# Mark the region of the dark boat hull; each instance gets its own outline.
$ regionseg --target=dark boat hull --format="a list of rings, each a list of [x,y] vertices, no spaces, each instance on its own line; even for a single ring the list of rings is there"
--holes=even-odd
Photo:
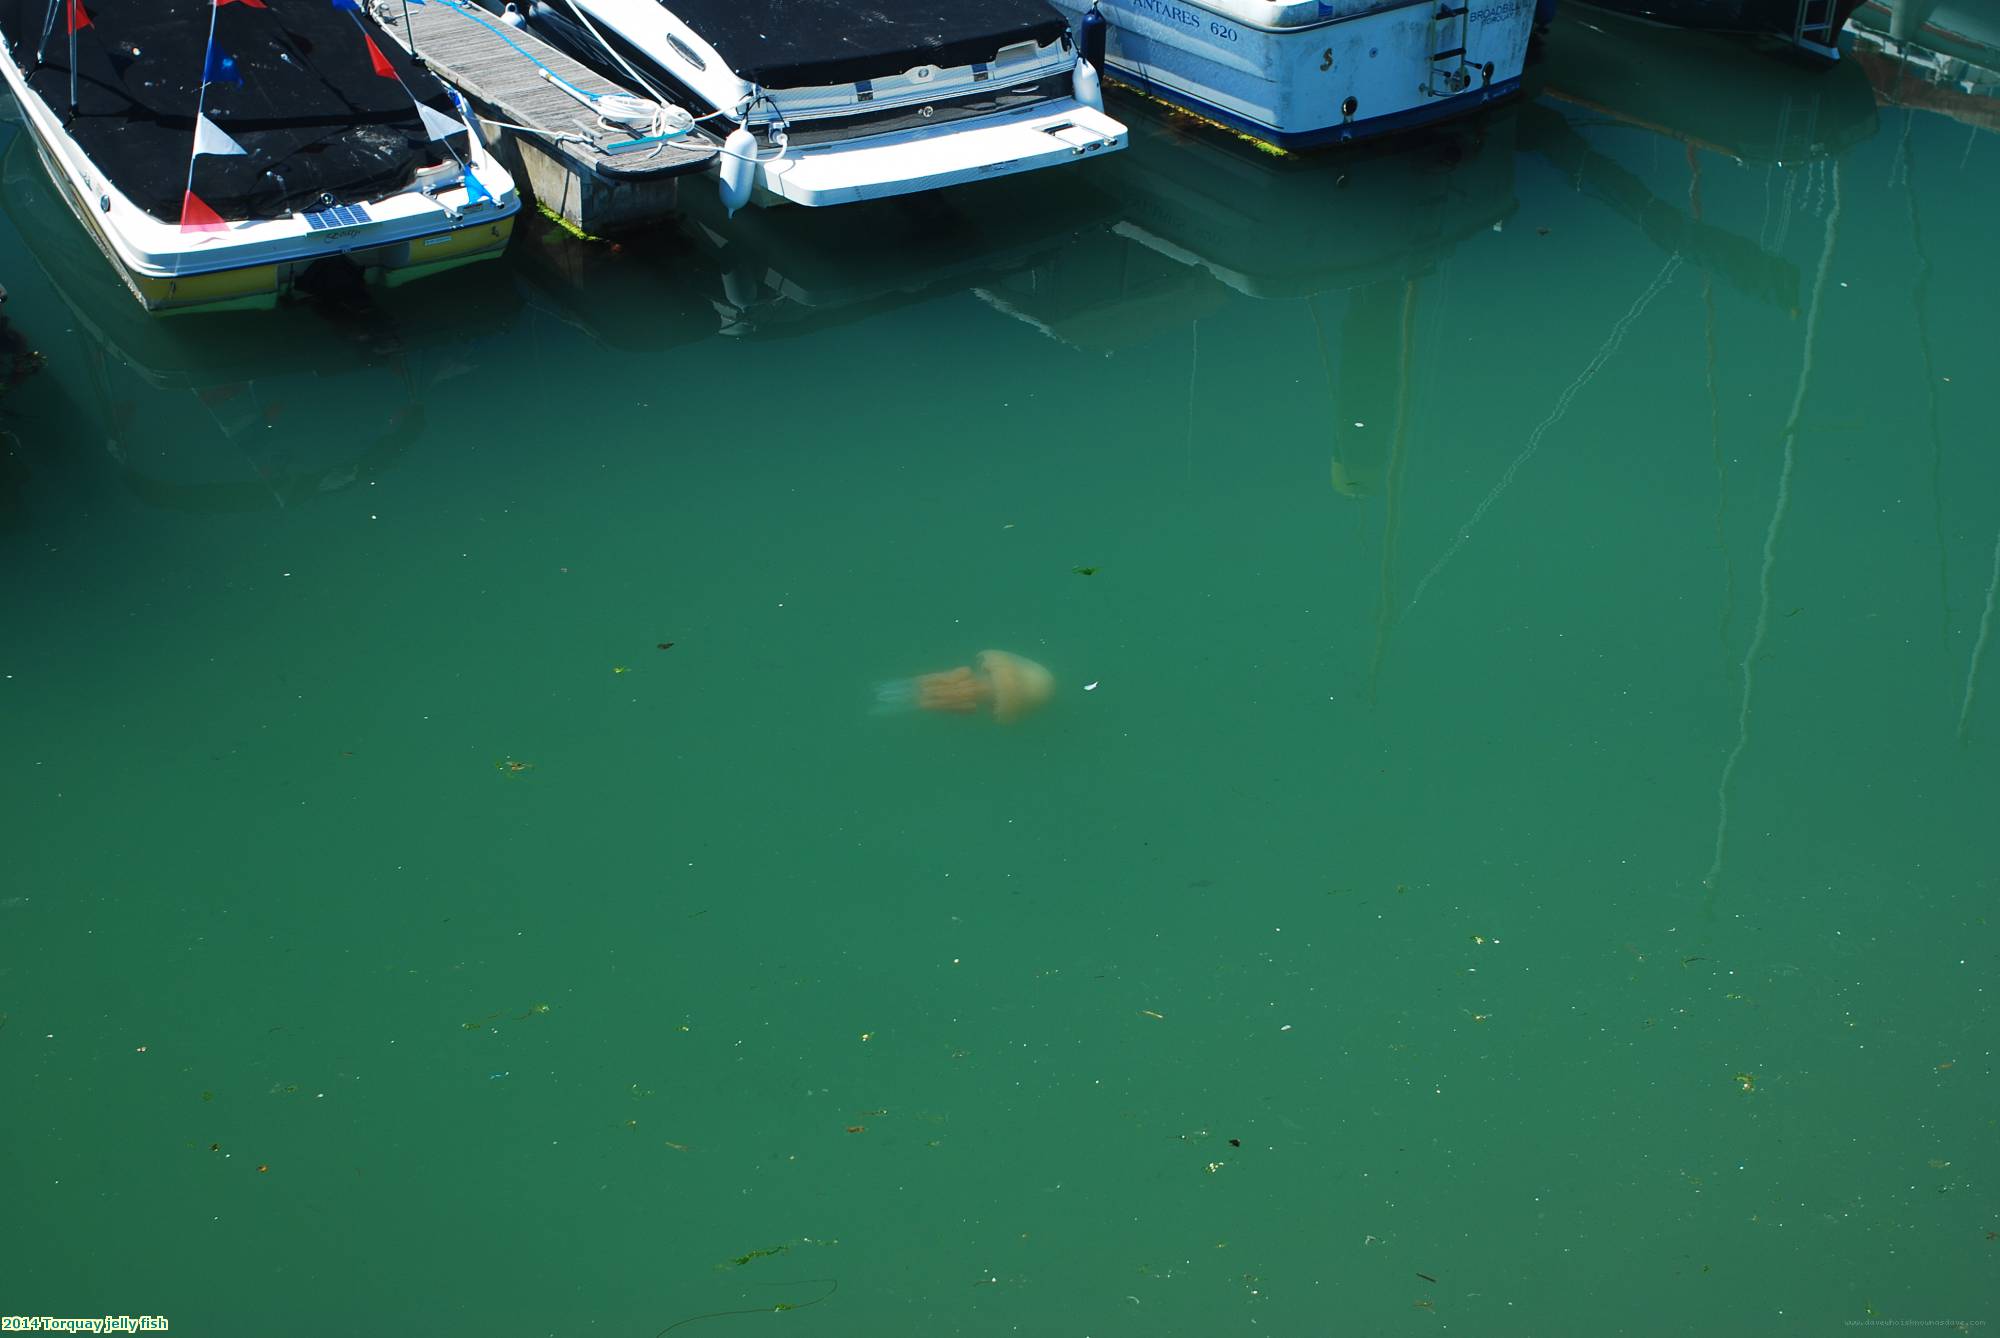
[[[1774,37],[1790,41],[1798,18],[1798,0],[1577,0],[1580,4],[1671,26],[1706,31]],[[1835,0],[1836,32],[1859,5],[1862,0]]]

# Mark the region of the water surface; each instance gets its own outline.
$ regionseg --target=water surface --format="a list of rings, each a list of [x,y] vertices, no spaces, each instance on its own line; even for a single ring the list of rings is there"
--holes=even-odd
[[[506,261],[384,294],[365,312],[145,320],[59,203],[17,126],[0,159],[6,317],[47,362],[0,397],[0,809],[12,834],[0,879],[1,1312],[164,1315],[188,1333],[658,1334],[714,1334],[1821,1333],[1867,1318],[1990,1319],[1995,1261],[1993,1005],[2000,469],[1991,368],[2000,139],[1964,119],[1880,100],[1861,60],[1820,75],[1706,42],[1564,20],[1531,100],[1457,131],[1368,153],[1278,161],[1128,102],[1133,149],[1082,169],[861,210],[710,217],[610,251],[525,221]],[[1062,690],[1025,723],[869,713],[877,681],[962,663],[991,646],[1047,662]]]

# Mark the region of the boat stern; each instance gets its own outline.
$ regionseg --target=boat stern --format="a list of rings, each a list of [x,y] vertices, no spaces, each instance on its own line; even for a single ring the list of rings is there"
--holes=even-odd
[[[1536,0],[1329,0],[1203,0],[1161,5],[1146,0],[1095,0],[1108,25],[1108,76],[1266,143],[1287,149],[1351,141],[1460,115],[1518,91],[1536,15]],[[1067,14],[1080,15],[1093,0],[1053,0]]]
[[[982,118],[829,143],[790,148],[758,163],[755,182],[760,200],[823,206],[879,199],[1056,166],[1120,150],[1129,142],[1126,125],[1073,99],[1061,98]]]

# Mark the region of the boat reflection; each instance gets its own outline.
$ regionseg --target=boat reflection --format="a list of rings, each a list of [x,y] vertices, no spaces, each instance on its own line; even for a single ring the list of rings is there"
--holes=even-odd
[[[1080,238],[1064,255],[1065,281],[1032,292],[1013,282],[992,287],[988,299],[1083,347],[1106,348],[1152,335],[1168,288],[1178,288],[1183,314],[1196,317],[1228,300],[1229,292],[1264,300],[1299,299],[1426,275],[1465,238],[1502,222],[1514,212],[1514,113],[1506,110],[1466,126],[1335,159],[1262,154],[1166,111],[1134,112],[1131,151],[1098,166],[1097,183],[1115,195],[1115,221],[1101,235]],[[1134,245],[1154,259],[1116,254]],[[1150,319],[1132,319],[1135,305]]]
[[[1507,111],[1468,127],[1335,161],[1262,154],[1168,113],[1143,108],[1133,114],[1133,151],[1100,162],[1092,174],[989,182],[920,196],[816,212],[772,210],[726,218],[699,195],[688,199],[679,227],[609,248],[544,229],[518,239],[516,256],[538,309],[614,348],[670,348],[718,333],[736,338],[797,337],[964,291],[1080,350],[1102,354],[1215,311],[1237,294],[1262,299],[1301,298],[1424,273],[1463,238],[1504,220],[1513,212],[1513,114]]]
[[[2000,13],[1992,4],[1961,0],[1868,0],[1850,22],[1855,56],[1883,105],[1938,112],[1978,130],[2000,131]]]
[[[576,240],[554,229],[533,230],[516,252],[537,308],[610,347],[631,350],[676,347],[718,334],[741,339],[800,336],[977,287],[1008,273],[1040,266],[1081,234],[1107,226],[1111,208],[1101,193],[1054,173],[1053,179],[1021,178],[823,210],[784,209],[747,211],[729,219],[711,193],[684,192],[678,224],[613,246]]]
[[[1751,49],[1592,11],[1560,15],[1548,35],[1538,102],[1522,111],[1522,146],[1560,168],[1579,192],[1599,200],[1640,229],[1664,255],[1679,255],[1747,297],[1792,312],[1801,302],[1799,267],[1781,255],[1791,219],[1811,193],[1804,172],[1872,136],[1877,128],[1875,99],[1862,72],[1846,63],[1817,72],[1762,58]],[[1686,170],[1669,193],[1642,169],[1657,159],[1651,148],[1620,161],[1626,132],[1642,132],[1645,145],[1662,136],[1683,146]]]
[[[1350,499],[1388,493],[1393,525],[1397,474],[1407,442],[1420,287],[1466,239],[1502,226],[1515,214],[1515,135],[1520,109],[1504,109],[1482,120],[1336,160],[1266,155],[1191,127],[1175,113],[1134,114],[1132,152],[1100,166],[1099,179],[1117,193],[1118,218],[1111,227],[1064,250],[1051,266],[1020,272],[981,291],[990,304],[1080,348],[1104,353],[1158,337],[1163,328],[1188,331],[1191,389],[1200,355],[1200,322],[1236,297],[1302,303],[1314,334],[1313,358],[1328,387],[1332,486]]]
[[[48,333],[41,350],[67,387],[67,409],[38,428],[38,447],[72,454],[102,451],[123,488],[151,506],[197,512],[235,512],[289,507],[362,482],[386,470],[423,434],[427,388],[470,367],[462,353],[465,332],[503,330],[518,304],[510,284],[493,282],[493,271],[441,275],[413,288],[373,293],[350,305],[335,301],[300,302],[264,312],[184,315],[162,320],[136,305],[68,213],[18,121],[0,118],[0,204],[36,266],[69,314],[67,334]]]

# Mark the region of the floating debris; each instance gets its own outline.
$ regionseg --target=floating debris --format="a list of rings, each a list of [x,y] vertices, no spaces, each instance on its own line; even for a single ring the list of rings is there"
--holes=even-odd
[[[789,1241],[772,1247],[754,1250],[734,1258],[723,1264],[717,1265],[718,1268],[729,1267],[743,1267],[761,1258],[776,1257],[790,1252],[793,1246]]]
[[[508,775],[521,775],[534,769],[534,764],[509,757],[495,762],[496,769]]]
[[[1072,568],[1073,573],[1086,577],[1093,576],[1098,572],[1099,568],[1094,566],[1079,566]]]
[[[663,1338],[671,1331],[701,1320],[738,1315],[786,1312],[810,1307],[826,1300],[837,1291],[839,1283],[836,1278],[808,1279],[796,1285],[816,1285],[822,1283],[827,1284],[827,1291],[809,1301],[795,1303],[779,1302],[767,1307],[746,1308],[703,1313],[687,1317],[666,1326],[654,1338]],[[745,1259],[757,1257],[753,1254]]]

